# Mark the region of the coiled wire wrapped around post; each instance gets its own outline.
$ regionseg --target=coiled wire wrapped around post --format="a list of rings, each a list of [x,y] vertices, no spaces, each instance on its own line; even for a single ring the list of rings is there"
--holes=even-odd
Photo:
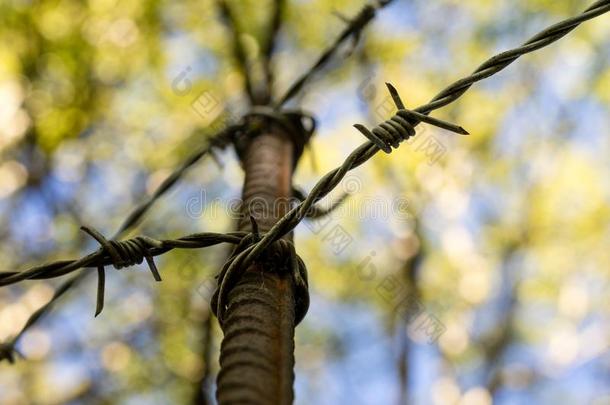
[[[305,316],[309,307],[308,279],[306,265],[297,253],[293,243],[285,239],[279,239],[272,244],[257,261],[263,263],[267,261],[273,263],[273,267],[289,273],[293,280],[295,288],[295,325],[298,325]],[[232,254],[223,266],[217,277],[218,287],[214,293],[210,303],[212,310],[222,326],[227,306],[229,292],[237,283],[242,272],[231,271],[236,268],[241,268],[243,259],[242,252],[259,241],[261,237],[256,231],[243,238],[235,248]]]
[[[389,153],[404,140],[415,134],[415,125],[422,121],[461,134],[469,134],[462,127],[406,109],[395,88],[388,83],[388,89],[398,109],[397,114],[392,118],[377,126],[371,131],[362,125],[356,124],[356,128],[371,141],[363,145],[353,152],[341,166],[322,177],[304,200],[285,215],[258,241],[249,243],[236,250],[221,272],[213,306],[220,321],[226,309],[224,304],[231,289],[239,278],[250,264],[264,256],[269,248],[281,240],[281,238],[297,226],[315,208],[315,204],[337,186],[348,171],[362,164],[375,154],[381,149]]]
[[[581,14],[564,20],[545,29],[520,46],[494,56],[483,63],[471,74],[456,81],[437,94],[430,102],[413,110],[406,110],[398,97],[392,96],[399,110],[397,114],[402,120],[394,117],[371,131],[361,126],[357,127],[371,142],[362,145],[352,152],[342,164],[322,177],[303,201],[289,212],[255,244],[250,245],[238,254],[227,266],[225,278],[233,279],[232,271],[237,271],[260,256],[269,246],[296,227],[311,211],[316,203],[338,185],[347,172],[363,164],[381,150],[388,151],[397,141],[413,136],[411,131],[419,121],[434,123],[426,114],[458,100],[472,85],[501,71],[521,56],[542,48],[560,39],[582,23],[610,11],[610,0],[598,0]],[[0,271],[0,287],[26,280],[56,278],[86,267],[113,264],[104,251],[100,250],[79,259],[56,261],[34,267],[24,271]],[[158,241],[159,247],[148,248],[149,256],[156,256],[176,248],[189,249],[206,247],[220,243],[239,243],[246,234],[241,231],[223,234],[205,233],[190,235],[176,239]],[[125,221],[116,237],[135,226],[156,200],[164,194],[198,161],[210,151],[211,146],[207,146],[190,157],[171,175],[165,180],[147,201],[133,211]],[[312,68],[297,80],[275,106],[281,106],[297,94],[312,75],[322,67],[336,51],[340,43],[356,33],[373,18],[365,14],[358,14],[363,20],[352,21],[335,42],[317,61]],[[14,347],[19,337],[44,314],[59,297],[79,282],[86,273],[82,272],[61,286],[50,301],[31,315],[26,324],[12,341],[0,344],[0,359],[14,360]],[[245,128],[241,123],[226,128],[214,137],[212,146],[223,148],[235,141],[234,133]],[[379,7],[388,4],[389,0],[378,0]],[[435,121],[437,126],[441,121]]]
[[[254,137],[261,133],[262,128],[266,128],[266,124],[261,121],[266,120],[271,121],[282,127],[291,138],[294,148],[293,164],[295,168],[304,150],[309,144],[309,142],[315,131],[317,124],[313,115],[302,110],[298,109],[277,109],[267,106],[253,106],[249,112],[244,117],[242,121],[242,129],[237,131],[235,137],[235,148],[241,161],[248,142]]]

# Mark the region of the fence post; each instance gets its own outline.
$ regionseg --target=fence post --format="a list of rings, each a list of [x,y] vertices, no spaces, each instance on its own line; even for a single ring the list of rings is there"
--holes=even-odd
[[[222,325],[224,335],[220,355],[220,370],[217,381],[217,399],[220,405],[239,402],[257,404],[291,404],[293,400],[295,304],[293,279],[290,274],[280,271],[277,263],[267,261],[252,263],[228,295],[227,307]],[[288,202],[292,196],[292,176],[295,144],[284,128],[272,122],[267,122],[261,134],[249,140],[242,154],[242,162],[245,174],[242,198],[242,215],[238,225],[239,230],[251,231],[250,214],[254,217],[261,233],[269,230],[289,209]],[[284,237],[292,239],[292,233]]]

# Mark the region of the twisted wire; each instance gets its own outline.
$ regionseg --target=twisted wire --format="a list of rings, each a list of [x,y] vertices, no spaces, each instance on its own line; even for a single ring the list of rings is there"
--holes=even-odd
[[[245,91],[251,104],[256,104],[257,96],[252,79],[245,47],[244,47],[240,38],[241,33],[239,30],[237,20],[237,16],[225,0],[215,0],[221,17],[225,22],[230,32],[233,56],[236,60],[239,69],[244,77],[245,87]]]
[[[505,68],[521,56],[544,47],[558,40],[570,32],[582,23],[610,11],[610,0],[601,0],[596,2],[579,15],[555,24],[542,31],[531,38],[521,46],[501,53],[489,59],[482,64],[470,75],[453,83],[439,93],[427,104],[417,108],[415,111],[425,114],[442,107],[453,102],[463,95],[474,83],[491,76],[497,73]]]
[[[78,259],[57,261],[33,267],[23,271],[6,271],[0,272],[0,287],[17,283],[26,280],[32,280],[49,279],[63,276],[84,268],[96,268],[100,266],[119,265],[119,267],[126,263],[124,258],[114,259],[106,248],[101,248]],[[203,248],[223,243],[238,244],[247,233],[243,232],[215,233],[209,232],[192,234],[174,239],[166,239],[160,240],[145,236],[139,236],[118,242],[125,247],[128,244],[144,242],[147,247],[140,252],[143,256],[155,257],[176,249],[194,249]]]
[[[114,239],[124,234],[135,227],[158,199],[168,192],[186,173],[189,169],[203,158],[209,154],[216,158],[214,154],[216,150],[223,149],[230,145],[234,138],[234,133],[243,128],[243,124],[239,123],[230,125],[212,136],[208,142],[191,155],[166,178],[155,190],[151,196],[130,212],[119,228],[114,237]]]
[[[5,271],[0,273],[0,287],[6,286],[27,280],[49,279],[59,277],[87,268],[97,268],[98,274],[98,286],[95,316],[99,315],[103,307],[104,282],[105,278],[103,267],[110,265],[118,269],[138,264],[146,259],[155,280],[160,281],[160,276],[152,258],[161,255],[174,249],[192,249],[203,248],[223,243],[237,244],[246,236],[247,232],[213,233],[197,233],[188,235],[175,239],[158,240],[145,236],[138,236],[123,241],[107,240],[96,231],[90,228],[83,227],[83,230],[95,238],[103,246],[99,249],[78,259],[57,261],[34,267],[18,272]],[[77,275],[61,285],[47,303],[32,314],[19,332],[8,341],[0,343],[0,361],[7,360],[12,363],[18,354],[15,347],[22,335],[43,316],[48,313],[56,301],[85,277],[89,272],[82,271]]]
[[[335,54],[343,43],[350,38],[358,39],[364,29],[374,18],[378,10],[390,4],[393,0],[378,0],[364,6],[352,19],[347,21],[348,25],[343,30],[331,45],[323,52],[312,66],[305,72],[292,84],[275,105],[277,107],[281,107],[299,93],[315,74],[323,69]]]
[[[390,83],[385,83],[398,111],[394,116],[378,125],[371,131],[361,124],[355,124],[354,127],[359,131],[381,150],[388,154],[392,152],[392,148],[398,148],[401,142],[415,135],[415,126],[420,122],[425,122],[437,127],[462,135],[470,134],[460,126],[443,121],[405,108],[404,104],[397,91]]]
[[[421,121],[459,133],[467,133],[460,127],[429,117],[429,113],[457,100],[475,83],[499,72],[520,57],[555,42],[586,21],[610,11],[610,0],[599,0],[581,14],[551,26],[537,34],[521,46],[494,56],[478,67],[472,74],[453,83],[438,94],[428,103],[413,110],[407,110],[394,87],[387,85],[398,110],[395,116],[370,130],[356,123],[355,127],[370,140],[353,151],[340,166],[329,172],[319,180],[304,200],[293,208],[263,235],[234,232],[222,234],[216,233],[199,233],[171,240],[140,239],[118,243],[122,250],[110,241],[102,240],[108,244],[97,251],[79,259],[59,261],[34,267],[21,272],[0,272],[0,287],[30,279],[46,279],[62,276],[83,268],[131,263],[135,259],[157,256],[176,248],[185,249],[202,248],[221,243],[230,243],[239,245],[219,275],[219,284],[215,299],[217,317],[221,319],[226,308],[226,296],[230,287],[247,267],[272,245],[290,261],[289,269],[295,274],[295,282],[298,288],[307,287],[307,282],[304,264],[293,249],[293,245],[280,238],[292,230],[315,208],[315,204],[336,187],[347,173],[363,164],[381,150],[388,152],[397,147],[401,142],[414,134],[415,128]],[[33,314],[17,336],[10,341],[0,344],[0,361],[4,359],[13,362],[15,358],[15,342],[26,330],[50,309],[51,305],[82,278],[86,273],[82,272],[77,276],[63,284],[55,293],[51,301]],[[117,235],[133,227],[155,201],[175,183],[185,171],[208,152],[196,154],[181,166],[176,176],[170,176],[153,196],[146,208],[136,209],[123,224]],[[321,68],[335,51],[339,44],[362,28],[372,17],[361,17],[360,28],[356,29],[351,25],[341,35],[333,48],[324,53],[312,69],[294,84],[280,101],[279,106],[294,96],[317,70]],[[377,2],[380,8],[391,0]],[[112,248],[122,261],[112,257]],[[228,128],[225,135],[230,134],[236,128]],[[128,247],[138,253],[127,253]]]
[[[296,227],[316,203],[336,187],[347,173],[363,164],[381,150],[391,151],[390,146],[397,147],[399,142],[409,137],[416,126],[431,112],[453,102],[463,95],[473,84],[502,70],[519,57],[553,43],[571,31],[583,22],[610,11],[610,0],[599,0],[581,14],[553,25],[537,34],[521,46],[499,54],[486,61],[470,75],[453,83],[438,94],[428,103],[408,112],[406,116],[398,114],[403,120],[386,121],[386,126],[379,126],[371,132],[360,126],[355,126],[370,140],[360,146],[349,155],[342,165],[330,171],[317,182],[305,200],[292,209],[273,226],[261,240],[245,249],[234,258],[226,271],[225,279],[236,280],[250,264],[259,257],[264,250]],[[231,284],[221,284],[218,288],[219,295],[217,312],[222,314],[225,309],[220,307],[225,301]],[[431,122],[427,116],[426,122],[447,129],[453,127],[459,133],[467,133],[462,128],[436,120]],[[405,108],[394,88],[390,84],[388,87],[393,99],[399,110]]]
[[[107,241],[101,234],[90,228],[81,228],[98,241],[111,258],[106,257],[100,262],[100,252],[88,255],[78,260],[53,262],[47,265],[37,266],[21,272],[0,272],[0,287],[29,279],[42,279],[59,277],[83,268],[97,267],[98,282],[95,317],[103,311],[105,290],[105,265],[113,265],[116,269],[143,262],[141,258],[145,258],[157,282],[161,278],[151,257],[167,252],[166,248],[200,248],[223,242],[230,243],[239,243],[235,238],[240,232],[224,234],[204,233],[190,235],[179,239],[161,241],[165,248],[156,247],[146,254],[146,246],[154,246],[158,241],[151,238],[140,236],[120,242],[114,240],[134,228],[155,203],[175,185],[193,165],[210,153],[214,158],[214,150],[225,148],[233,142],[238,150],[237,133],[244,137],[255,136],[257,128],[247,119],[252,116],[266,116],[285,126],[290,125],[291,131],[301,134],[301,139],[294,139],[297,145],[301,145],[301,153],[316,127],[315,119],[310,115],[297,110],[270,111],[256,107],[237,123],[228,126],[211,137],[209,141],[177,167],[156,189],[150,197],[134,209],[123,222],[111,241]],[[0,359],[14,360],[16,343],[28,329],[49,312],[57,300],[70,290],[80,284],[89,273],[81,272],[60,285],[50,300],[31,315],[20,331],[10,341],[0,344]],[[309,130],[302,122],[303,118],[310,120]]]
[[[397,113],[390,119],[377,126],[371,131],[359,124],[355,125],[370,141],[362,146],[350,155],[342,166],[324,176],[314,187],[307,197],[284,216],[259,241],[250,241],[240,246],[225,264],[219,275],[218,286],[212,306],[218,319],[222,323],[227,306],[228,294],[246,268],[256,260],[260,260],[260,255],[268,250],[281,241],[283,236],[294,229],[304,218],[320,212],[314,204],[332,191],[340,182],[347,172],[363,163],[380,150],[390,153],[392,147],[397,148],[401,142],[415,135],[415,126],[420,122],[425,122],[451,131],[460,134],[469,134],[462,127],[406,109],[397,91],[391,84],[387,83],[388,89],[398,109]],[[336,208],[336,204],[331,209]]]
[[[98,280],[95,317],[103,311],[105,291],[105,273],[104,266],[111,265],[118,269],[141,263],[145,259],[156,281],[162,280],[152,258],[175,248],[200,248],[223,242],[237,243],[236,235],[241,233],[218,234],[208,233],[190,235],[180,239],[159,241],[143,236],[139,236],[123,241],[114,240],[135,227],[158,199],[168,192],[184,175],[189,169],[204,157],[218,149],[223,149],[235,140],[237,132],[243,132],[243,136],[254,136],[255,129],[247,119],[251,116],[265,116],[291,128],[289,132],[303,134],[295,143],[303,149],[315,129],[315,119],[310,115],[297,110],[268,111],[263,108],[255,108],[239,122],[228,126],[216,134],[203,146],[189,157],[160,184],[150,197],[134,209],[128,216],[110,241],[92,228],[82,227],[81,229],[90,235],[102,245],[101,257],[99,252],[88,255],[78,260],[53,262],[48,265],[37,266],[21,272],[0,272],[0,287],[29,279],[46,279],[58,277],[72,273],[82,268],[93,267],[97,268]],[[0,345],[0,359],[15,360],[15,345],[25,332],[51,310],[55,302],[71,289],[77,286],[90,272],[81,272],[59,286],[51,299],[31,315],[18,334],[9,341]],[[303,129],[307,124],[301,124],[302,119],[309,119],[308,130]],[[158,243],[163,243],[163,250]]]
[[[306,214],[306,218],[311,219],[318,219],[323,218],[331,214],[337,209],[346,201],[350,194],[344,191],[340,196],[327,207],[321,207],[314,204]],[[292,187],[292,194],[296,201],[303,202],[307,198],[307,194],[301,189],[297,187]]]
[[[216,159],[215,154],[215,149],[224,149],[233,141],[234,133],[242,127],[239,123],[228,126],[211,137],[207,143],[201,147],[172,172],[155,190],[152,195],[130,212],[117,231],[113,239],[117,238],[134,228],[157,201],[175,185],[193,165],[209,154]],[[67,292],[78,285],[90,273],[84,272],[80,273],[66,281],[59,286],[50,300],[32,314],[19,332],[9,341],[0,344],[0,361],[6,359],[12,363],[15,358],[15,345],[27,330],[50,311],[54,304]],[[98,268],[98,290],[96,316],[100,313],[103,306],[103,298],[105,273]],[[65,265],[64,271],[71,272],[87,266],[64,262],[57,262],[47,269],[60,268]],[[6,277],[10,283],[11,277],[20,273],[0,272],[0,277]],[[38,266],[41,273],[45,273],[44,266]],[[0,281],[0,286],[8,285]],[[70,265],[77,267],[70,270]],[[60,274],[50,277],[58,277]]]
[[[299,324],[306,314],[309,307],[308,279],[306,265],[296,251],[294,244],[286,239],[280,239],[273,242],[265,251],[263,257],[258,258],[257,262],[268,262],[273,264],[272,268],[287,272],[291,275],[295,288],[295,326]],[[227,295],[220,292],[228,292],[238,281],[240,275],[230,269],[237,267],[242,267],[243,251],[256,244],[261,238],[255,225],[252,232],[242,239],[226,262],[217,276],[218,287],[212,297],[210,305],[220,324],[223,324],[225,311],[227,307]]]
[[[108,241],[104,236],[94,229],[83,226],[80,228],[100,243],[102,251],[110,256],[114,269],[119,269],[139,264],[145,259],[154,278],[158,282],[162,281],[161,277],[152,257],[147,254],[150,247],[163,247],[156,241],[147,237],[141,236],[123,241],[112,240]],[[98,283],[97,302],[95,316],[96,317],[102,312],[104,304],[105,288],[105,265],[97,265],[98,279]]]

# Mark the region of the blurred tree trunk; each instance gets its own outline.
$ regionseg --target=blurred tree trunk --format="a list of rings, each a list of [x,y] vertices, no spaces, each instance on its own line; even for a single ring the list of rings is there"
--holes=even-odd
[[[503,369],[506,353],[516,339],[516,312],[519,306],[518,291],[520,287],[519,277],[519,269],[512,264],[519,252],[520,247],[526,245],[528,236],[524,231],[521,241],[511,243],[505,248],[501,262],[501,286],[505,294],[501,307],[501,315],[494,330],[482,340],[482,348],[484,363],[484,374],[487,378],[486,387],[491,396],[495,401],[498,391],[503,387]]]
[[[228,295],[228,304],[222,328],[224,333],[220,356],[220,371],[218,377],[217,399],[220,404],[240,403],[259,404],[291,404],[293,399],[294,361],[294,333],[295,323],[293,282],[290,274],[273,267],[274,263],[255,263],[245,271],[243,276]],[[294,144],[282,128],[272,123],[266,123],[267,130],[250,140],[244,152],[242,161],[245,172],[245,179],[242,196],[243,204],[239,230],[251,231],[250,214],[255,218],[261,232],[269,230],[287,211],[292,188],[293,152]]]
[[[409,385],[411,366],[411,361],[410,354],[412,346],[408,331],[411,318],[406,318],[398,321],[398,332],[399,356],[397,365],[399,380],[399,405],[410,404],[410,396]],[[412,245],[406,248],[413,251],[412,254],[405,263],[403,270],[404,282],[406,286],[406,295],[418,300],[420,299],[420,291],[418,287],[418,276],[424,254],[422,243],[422,239],[419,234],[419,223],[416,219],[414,230],[409,243]]]

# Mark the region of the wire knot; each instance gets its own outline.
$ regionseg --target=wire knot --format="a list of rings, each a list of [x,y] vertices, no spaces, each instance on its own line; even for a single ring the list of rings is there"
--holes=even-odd
[[[242,160],[247,143],[254,136],[260,133],[267,125],[261,123],[261,119],[271,121],[282,127],[284,131],[291,139],[294,145],[293,156],[293,162],[295,167],[304,150],[307,146],[316,129],[316,120],[311,114],[299,109],[275,109],[271,107],[258,105],[253,107],[248,113],[244,115],[244,121],[246,130],[241,133],[242,136],[237,136],[235,144],[238,155]]]
[[[154,278],[158,282],[162,281],[160,274],[149,251],[150,248],[161,248],[163,243],[144,236],[139,236],[135,238],[122,241],[108,240],[100,233],[93,228],[82,226],[81,229],[101,244],[101,251],[104,255],[102,262],[109,261],[115,269],[119,269],[139,264],[145,259]],[[104,304],[105,282],[105,266],[101,264],[97,266],[98,276],[97,302],[95,315],[96,317],[102,312]]]
[[[393,148],[397,148],[401,142],[415,135],[415,127],[421,122],[425,122],[438,127],[463,135],[468,135],[468,132],[461,127],[426,115],[415,111],[406,109],[396,89],[389,83],[385,83],[398,110],[394,116],[373,128],[372,131],[368,129],[362,124],[356,124],[353,126],[357,129],[380,149],[389,154]]]
[[[266,248],[263,255],[259,256],[257,262],[268,261],[274,264],[272,268],[280,268],[288,272],[292,276],[295,288],[295,327],[305,316],[309,307],[309,298],[307,269],[305,263],[297,254],[293,243],[285,239],[279,239]],[[228,306],[228,296],[231,289],[237,285],[240,277],[246,270],[242,264],[250,248],[257,244],[261,238],[257,231],[244,236],[217,276],[217,288],[212,297],[210,305],[213,312],[217,317],[221,325],[223,324],[224,316]]]

